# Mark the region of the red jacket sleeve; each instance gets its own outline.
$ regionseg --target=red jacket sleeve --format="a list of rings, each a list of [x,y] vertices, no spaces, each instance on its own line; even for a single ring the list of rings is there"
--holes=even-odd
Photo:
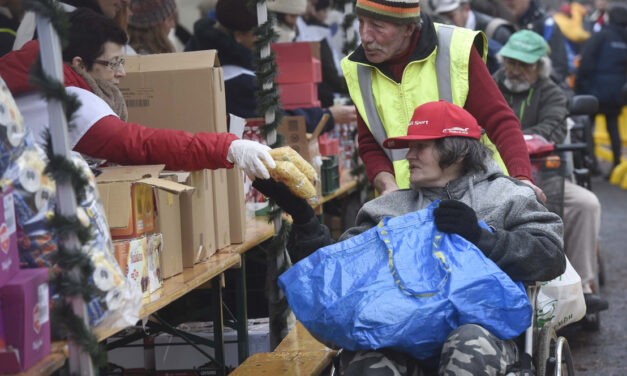
[[[358,111],[356,109],[357,117],[358,139],[358,153],[365,166],[368,179],[372,182],[375,176],[382,171],[386,171],[394,174],[393,164],[389,159],[368,128]]]
[[[473,48],[469,61],[469,92],[464,108],[475,117],[480,125],[485,129],[489,139],[493,142],[500,154],[508,170],[510,177],[524,177],[533,181],[529,156],[518,119],[509,107],[489,72],[485,64],[476,50]]]
[[[153,129],[134,123],[127,123],[114,116],[106,116],[94,124],[79,141],[75,147],[75,151],[97,158],[104,159],[110,162],[126,165],[165,164],[168,170],[190,170],[229,168],[233,166],[226,158],[231,141],[238,139],[235,135],[228,133],[201,133],[193,134],[188,132],[168,129]]]

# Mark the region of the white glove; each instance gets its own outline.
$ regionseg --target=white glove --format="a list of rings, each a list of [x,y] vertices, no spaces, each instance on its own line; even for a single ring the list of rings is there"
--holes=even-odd
[[[246,140],[233,140],[229,148],[227,158],[228,161],[237,165],[245,171],[250,176],[269,180],[270,176],[266,166],[267,165],[270,168],[276,168],[275,162],[267,150],[272,150],[267,146],[254,141]],[[262,161],[263,160],[266,165]]]

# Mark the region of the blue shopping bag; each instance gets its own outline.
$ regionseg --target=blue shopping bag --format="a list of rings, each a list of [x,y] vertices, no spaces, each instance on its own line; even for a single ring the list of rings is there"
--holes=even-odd
[[[530,325],[532,309],[522,284],[513,281],[475,246],[459,235],[438,232],[432,216],[435,202],[425,209],[394,218],[386,217],[375,227],[350,239],[322,248],[296,264],[280,276],[278,282],[298,320],[315,336],[321,340],[353,351],[371,349],[389,348],[408,353],[417,359],[426,359],[438,355],[447,336],[458,326],[471,323],[480,325],[502,339],[510,339],[519,335]]]

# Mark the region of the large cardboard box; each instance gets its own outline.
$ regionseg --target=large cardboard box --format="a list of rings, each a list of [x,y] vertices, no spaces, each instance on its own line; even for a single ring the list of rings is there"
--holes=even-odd
[[[168,128],[188,131],[193,133],[200,132],[226,132],[226,110],[223,73],[215,50],[179,53],[136,56],[127,56],[125,66],[126,76],[120,82],[119,87],[124,97],[128,107],[129,120],[154,128]]]
[[[16,372],[29,368],[50,353],[50,326],[48,282],[49,268],[37,268],[33,269],[22,269],[4,286],[0,290],[0,296],[6,343],[17,350],[17,354],[13,352],[0,353],[0,373]]]
[[[243,173],[241,169],[237,167],[233,167],[235,168],[227,170],[227,177],[228,195],[230,242],[233,243],[242,243],[245,241],[246,225],[246,209],[245,204],[244,181]]]
[[[230,230],[229,195],[227,183],[227,169],[218,169],[210,171],[213,177],[214,216],[214,219],[216,244],[217,250],[226,247],[231,244],[230,235]]]
[[[281,84],[308,83],[321,82],[322,78],[320,55],[320,47],[318,42],[290,42],[288,43],[273,43],[270,48],[276,55],[276,59],[278,67],[278,75],[274,82]]]

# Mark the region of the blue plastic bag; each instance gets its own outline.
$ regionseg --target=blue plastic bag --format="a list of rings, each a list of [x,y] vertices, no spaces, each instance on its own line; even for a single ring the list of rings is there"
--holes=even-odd
[[[425,209],[394,218],[385,218],[375,227],[359,235],[338,243],[322,248],[296,264],[279,277],[279,286],[285,292],[290,306],[298,320],[318,339],[353,351],[371,349],[390,348],[407,353],[418,359],[425,359],[438,355],[447,336],[458,326],[471,323],[480,325],[502,339],[511,339],[521,334],[531,323],[531,306],[522,284],[514,282],[476,247],[459,235],[439,232],[434,224],[433,210],[437,205],[437,201]]]

